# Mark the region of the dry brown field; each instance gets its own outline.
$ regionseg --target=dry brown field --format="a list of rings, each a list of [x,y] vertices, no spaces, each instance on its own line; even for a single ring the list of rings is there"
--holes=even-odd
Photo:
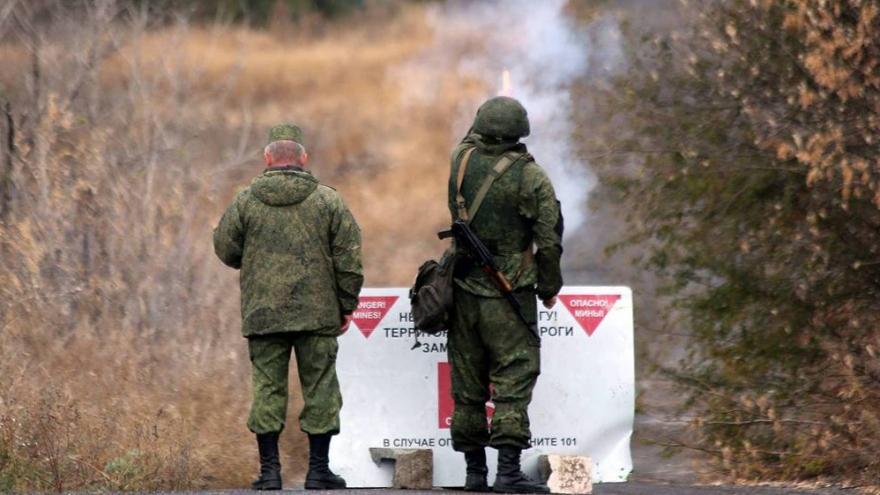
[[[237,273],[223,266],[212,253],[212,229],[227,203],[262,168],[261,155],[268,127],[283,121],[302,125],[314,175],[341,192],[363,229],[366,286],[408,286],[420,262],[443,251],[434,234],[449,222],[445,203],[448,153],[464,133],[478,104],[499,91],[502,67],[491,64],[481,72],[466,68],[495,58],[479,25],[444,17],[450,13],[432,3],[388,2],[334,23],[312,18],[255,29],[222,22],[200,24],[179,16],[159,23],[140,12],[109,12],[99,9],[13,29],[8,22],[0,48],[0,104],[14,123],[14,150],[4,147],[0,181],[6,179],[0,234],[0,491],[140,490],[246,486],[256,469],[256,446],[244,423],[249,408],[250,370],[239,322]],[[301,400],[294,396],[282,444],[286,480],[304,476],[306,438],[298,431],[296,418]],[[566,14],[589,24],[594,12],[569,6]]]

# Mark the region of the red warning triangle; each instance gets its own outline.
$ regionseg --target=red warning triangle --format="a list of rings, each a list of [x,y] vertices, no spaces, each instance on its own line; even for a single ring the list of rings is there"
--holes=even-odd
[[[592,336],[596,329],[602,322],[614,305],[621,297],[620,295],[559,295],[558,297],[564,304],[572,315],[578,322],[587,334],[588,336]]]
[[[399,296],[360,296],[358,306],[352,316],[354,322],[365,337],[369,338],[371,334],[397,300]]]

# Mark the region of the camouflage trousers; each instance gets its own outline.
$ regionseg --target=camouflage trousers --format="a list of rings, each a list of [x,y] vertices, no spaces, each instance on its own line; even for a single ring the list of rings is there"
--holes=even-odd
[[[338,433],[340,428],[339,412],[343,403],[336,371],[336,360],[338,349],[337,337],[305,332],[292,332],[248,337],[249,354],[252,365],[253,401],[247,424],[249,429],[256,434],[276,433],[283,430],[287,413],[289,391],[288,387],[289,365],[292,352],[295,356],[304,405],[299,417],[300,429],[307,434]]]
[[[531,437],[528,408],[540,369],[540,345],[506,299],[481,297],[457,288],[454,295],[454,320],[448,336],[447,356],[450,364],[452,393],[455,407],[452,419],[451,434],[454,450],[464,452],[486,447],[514,446],[523,449],[528,448]],[[533,322],[537,319],[536,294],[532,291],[518,291],[517,295],[526,318]],[[487,421],[486,403],[490,398],[490,383],[492,387],[491,396],[495,408],[490,425]]]

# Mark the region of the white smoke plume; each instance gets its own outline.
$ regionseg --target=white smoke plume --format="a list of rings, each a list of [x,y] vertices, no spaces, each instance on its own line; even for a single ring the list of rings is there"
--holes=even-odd
[[[550,175],[562,204],[567,233],[572,233],[586,223],[585,203],[595,181],[587,164],[577,158],[573,138],[573,104],[571,96],[572,85],[579,78],[605,73],[622,59],[622,39],[615,19],[604,17],[579,27],[564,11],[567,0],[451,0],[430,10],[430,20],[434,29],[435,39],[431,52],[421,57],[419,63],[431,65],[433,71],[453,70],[464,76],[481,79],[490,92],[473,101],[461,102],[461,114],[452,131],[457,138],[462,137],[471,124],[477,108],[486,99],[501,93],[503,72],[509,70],[511,87],[510,95],[522,102],[529,113],[532,134],[523,140],[538,162]],[[432,88],[429,82],[411,85],[411,89],[420,92],[416,97],[430,97]]]

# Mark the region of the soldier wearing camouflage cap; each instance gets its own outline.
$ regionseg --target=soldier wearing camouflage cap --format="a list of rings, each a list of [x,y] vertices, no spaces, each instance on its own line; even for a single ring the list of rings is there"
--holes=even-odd
[[[289,124],[278,124],[270,129],[267,144],[280,141],[292,141],[299,144],[300,146],[304,146],[302,131],[300,127]]]
[[[345,481],[329,469],[329,447],[332,436],[340,432],[339,416],[342,400],[336,372],[337,337],[348,329],[363,281],[360,230],[354,218],[339,194],[332,188],[319,183],[305,168],[308,158],[304,148],[301,128],[288,124],[281,124],[271,128],[264,156],[267,169],[231,201],[214,232],[214,247],[217,255],[226,265],[240,270],[242,331],[247,340],[252,364],[253,401],[247,427],[256,435],[260,459],[260,473],[251,486],[257,490],[278,490],[282,488],[278,441],[286,417],[288,397],[288,370],[291,354],[295,355],[304,404],[299,418],[301,430],[308,434],[310,448],[309,467],[305,482],[305,489],[337,489],[346,487]]]
[[[479,109],[469,134],[452,152],[448,189],[449,207],[453,221],[460,219],[458,173],[464,167],[460,193],[464,197],[466,210],[474,203],[486,178],[504,157],[511,163],[491,184],[469,226],[494,255],[494,259],[512,285],[524,314],[519,315],[488,276],[465,258],[459,258],[455,271],[454,316],[448,338],[448,355],[454,404],[451,432],[454,450],[464,453],[467,467],[465,491],[489,491],[485,447],[498,449],[498,469],[492,491],[504,493],[549,493],[549,488],[528,478],[521,470],[521,451],[530,445],[528,408],[540,369],[540,341],[528,329],[522,318],[533,324],[537,321],[537,298],[548,308],[552,307],[561,288],[562,220],[560,206],[549,178],[519,139],[530,134],[527,111],[516,99],[498,96],[485,102]],[[496,407],[489,427],[485,404],[491,397]]]

